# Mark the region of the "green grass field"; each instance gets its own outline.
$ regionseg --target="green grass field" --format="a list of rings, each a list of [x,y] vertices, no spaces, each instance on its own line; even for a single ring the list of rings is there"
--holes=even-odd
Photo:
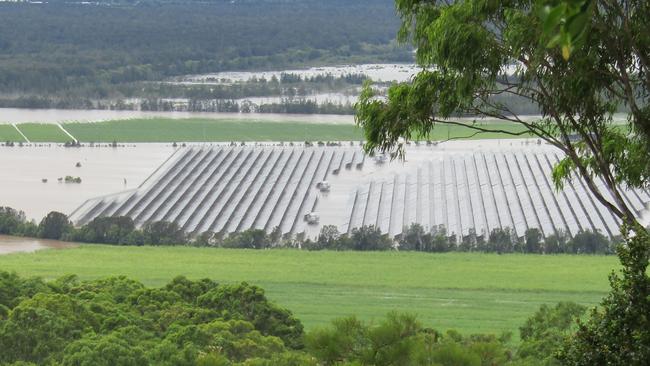
[[[214,119],[173,119],[158,118],[154,119],[137,119],[121,120],[92,123],[68,123],[63,126],[80,141],[87,142],[111,142],[115,140],[119,142],[190,142],[259,141],[340,141],[359,140],[363,139],[362,131],[354,125],[332,124],[318,124],[306,122],[285,122],[249,121]],[[439,126],[429,139],[434,140],[440,140],[470,136],[473,132],[460,126]],[[522,127],[509,123],[494,123],[489,126],[509,131],[520,131]],[[505,138],[510,136],[505,134],[495,133],[487,133],[474,136],[471,138]]]
[[[24,142],[25,140],[24,139],[12,125],[6,124],[0,124],[0,141],[4,142],[8,141],[15,142]]]
[[[194,279],[208,277],[224,283],[245,281],[263,286],[271,299],[293,311],[310,328],[325,324],[333,318],[354,314],[364,319],[378,319],[391,310],[414,312],[424,324],[441,330],[456,329],[464,333],[513,331],[517,337],[518,328],[542,303],[554,304],[560,301],[572,301],[594,306],[608,291],[608,274],[619,265],[615,256],[569,256],[507,255],[460,253],[436,254],[376,252],[312,252],[292,250],[277,250],[257,251],[179,247],[116,247],[96,245],[83,245],[77,248],[62,250],[46,250],[32,254],[16,254],[0,256],[0,268],[30,276],[36,275],[49,279],[75,272],[82,280],[121,274],[138,279],[151,286],[161,286],[179,273]]]
[[[24,135],[32,142],[65,142],[71,140],[57,125],[51,124],[29,123],[22,123],[17,126]]]
[[[292,122],[272,122],[202,119],[159,119],[137,119],[121,120],[93,123],[70,123],[63,126],[80,141],[89,142],[111,142],[115,140],[119,142],[202,142],[245,141],[294,141],[317,140],[358,140],[362,138],[361,132],[356,126],[348,125],[321,124]]]

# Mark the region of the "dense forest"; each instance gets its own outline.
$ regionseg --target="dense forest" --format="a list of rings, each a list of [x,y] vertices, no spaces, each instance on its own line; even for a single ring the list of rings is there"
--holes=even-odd
[[[24,3],[0,3],[0,97],[5,99],[23,96],[55,95],[61,100],[79,98],[110,98],[117,90],[116,86],[179,75],[235,70],[277,68],[343,62],[412,61],[410,50],[396,46],[394,40],[399,25],[392,0],[324,1],[223,1],[163,3],[148,1],[131,4],[127,2],[82,4],[56,1],[44,4]]]

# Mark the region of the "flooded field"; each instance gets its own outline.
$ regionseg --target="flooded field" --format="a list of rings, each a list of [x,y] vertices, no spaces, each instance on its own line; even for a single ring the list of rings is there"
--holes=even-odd
[[[245,113],[205,112],[153,112],[149,111],[87,110],[52,109],[31,109],[9,108],[0,108],[0,124],[23,123],[32,122],[47,123],[82,122],[98,122],[112,120],[151,118],[171,118],[176,119],[199,118],[244,120],[276,122],[297,122],[339,124],[354,124],[354,117],[350,115],[300,114]]]
[[[8,147],[0,149],[0,166],[4,167],[0,178],[0,206],[8,206],[24,211],[29,219],[39,220],[50,211],[55,210],[68,214],[86,200],[90,198],[126,189],[135,188],[175,151],[169,144],[143,144],[117,148],[101,147],[66,148],[45,144],[39,147]],[[69,176],[81,178],[81,183],[69,183],[59,182],[58,178]],[[78,162],[81,166],[76,168]]]
[[[267,104],[280,103],[284,101],[306,101],[313,102],[317,104],[331,103],[336,104],[353,104],[357,102],[358,98],[357,94],[354,95],[341,93],[320,93],[318,94],[291,97],[283,96],[257,97],[250,97],[235,99],[234,101],[239,103],[248,102],[253,103],[258,105]]]
[[[76,244],[54,240],[50,240],[31,238],[27,238],[10,236],[0,235],[0,255],[3,255],[15,253],[29,253],[44,249],[63,249],[76,247]]]
[[[419,71],[418,66],[411,64],[364,64],[360,65],[349,65],[337,66],[315,67],[304,69],[265,71],[226,72],[196,75],[191,75],[174,79],[173,83],[187,84],[198,83],[202,84],[206,83],[213,84],[225,84],[249,81],[255,78],[269,80],[274,77],[280,80],[281,74],[291,74],[298,75],[304,79],[319,76],[331,75],[335,77],[341,77],[350,74],[362,74],[377,82],[403,82],[408,80]]]

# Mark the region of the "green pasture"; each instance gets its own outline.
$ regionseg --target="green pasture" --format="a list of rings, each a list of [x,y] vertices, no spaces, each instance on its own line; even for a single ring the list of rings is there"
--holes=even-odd
[[[360,128],[350,124],[324,124],[305,122],[281,122],[193,118],[187,119],[151,118],[153,119],[136,119],[120,120],[92,123],[66,123],[63,127],[79,140],[83,142],[194,142],[261,141],[356,141],[364,139]],[[473,136],[473,131],[461,126],[440,125],[436,127],[430,137],[421,137],[421,139],[440,140],[463,138],[506,138],[512,136],[501,133],[484,133]],[[521,127],[513,123],[486,122],[491,128],[514,132],[521,131]]]
[[[23,123],[17,125],[21,132],[32,142],[67,142],[71,140],[57,125],[53,124],[29,123]]]
[[[157,118],[153,119],[133,119],[91,123],[68,123],[63,126],[78,139],[83,142],[208,142],[247,141],[273,141],[338,140],[358,140],[362,138],[361,131],[354,125],[321,124],[293,122],[271,122],[228,120],[208,119],[172,119]]]
[[[458,253],[439,254],[380,252],[313,252],[293,250],[268,250],[262,251],[181,247],[127,247],[96,245],[83,245],[77,248],[62,250],[46,250],[31,254],[16,254],[0,256],[0,268],[28,276],[41,276],[49,280],[65,274],[76,274],[84,280],[114,275],[125,275],[138,279],[151,286],[161,286],[175,276],[184,275],[193,279],[208,277],[223,283],[246,281],[264,287],[269,297],[281,305],[290,309],[310,328],[323,325],[334,318],[354,314],[364,319],[379,319],[392,310],[416,313],[424,324],[441,330],[456,329],[464,333],[513,331],[517,336],[518,328],[541,304],[554,304],[560,301],[571,301],[594,306],[608,291],[608,274],[619,265],[615,256],[575,256],[509,255]]]
[[[3,143],[7,141],[14,142],[25,142],[24,138],[20,135],[14,126],[9,124],[0,124],[0,141]]]
[[[183,119],[161,118],[147,118],[145,119],[130,119],[99,122],[72,122],[61,125],[80,142],[187,142],[272,141],[358,141],[364,139],[362,130],[353,124],[333,124],[302,122],[283,122],[267,121],[195,118]],[[439,141],[450,139],[476,139],[509,138],[514,136],[504,133],[495,132],[477,134],[472,130],[462,126],[448,125],[437,125],[429,136],[419,136],[414,139]],[[23,123],[16,125],[32,142],[65,142],[71,139],[54,124]],[[483,120],[480,124],[489,128],[511,132],[520,132],[523,128],[517,124]],[[22,138],[11,125],[0,125],[0,140],[22,141]],[[530,137],[528,134],[519,137]]]

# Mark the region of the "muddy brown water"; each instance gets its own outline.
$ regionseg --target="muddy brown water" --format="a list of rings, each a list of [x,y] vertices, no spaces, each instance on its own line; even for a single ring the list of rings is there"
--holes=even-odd
[[[0,235],[0,255],[3,255],[15,253],[30,253],[44,249],[62,249],[73,248],[77,246],[76,244],[54,240],[49,240],[43,239],[19,237]]]

